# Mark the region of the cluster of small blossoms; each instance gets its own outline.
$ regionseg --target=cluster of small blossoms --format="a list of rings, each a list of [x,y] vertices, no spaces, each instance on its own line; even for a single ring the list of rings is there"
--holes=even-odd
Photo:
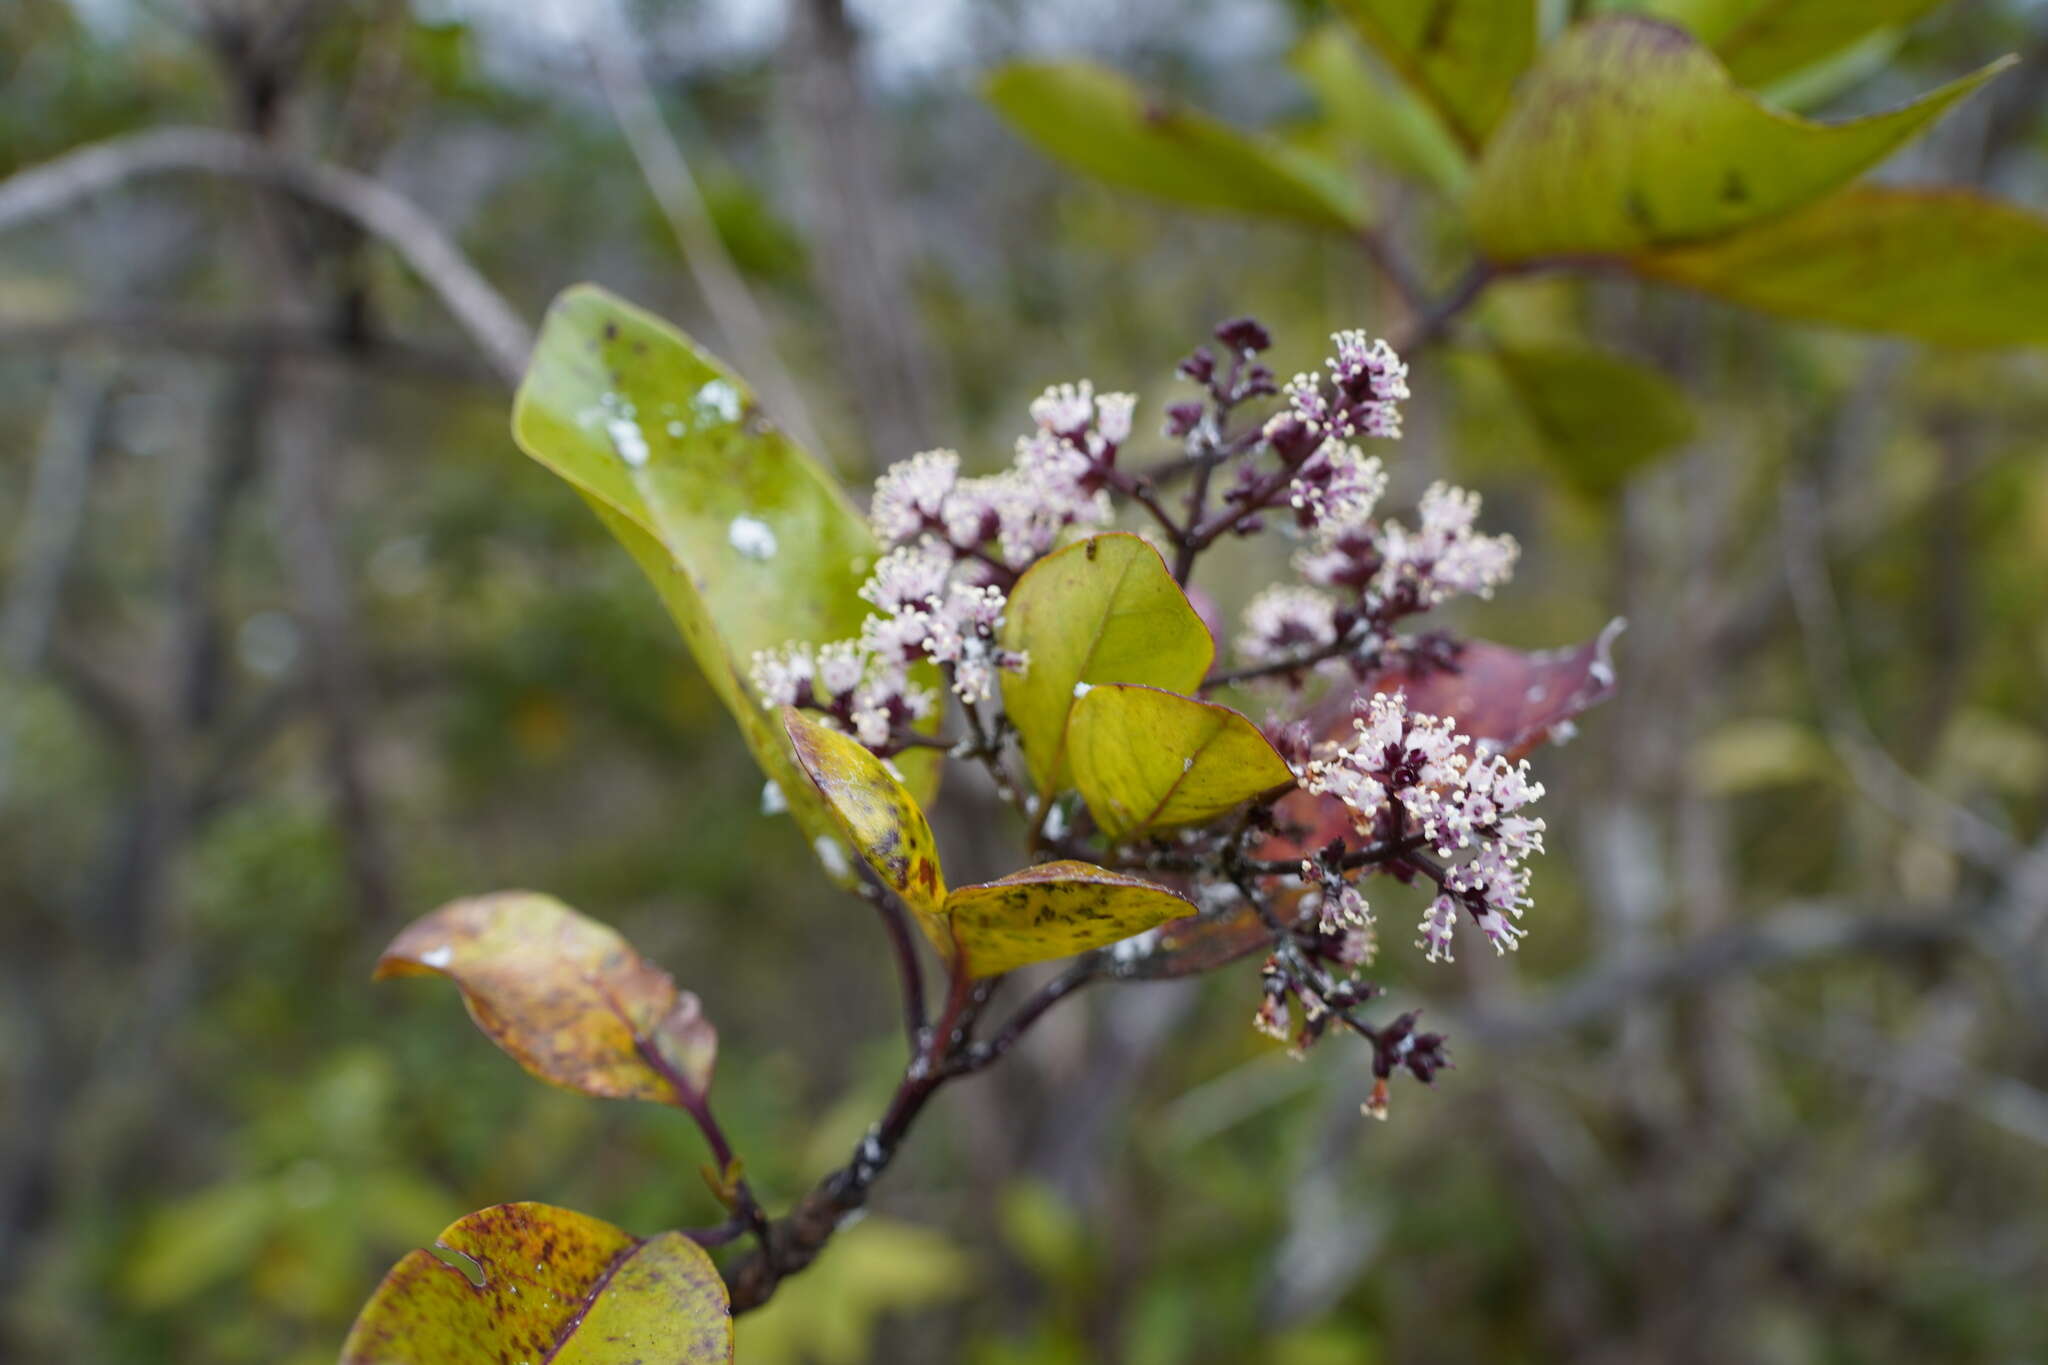
[[[1293,944],[1320,975],[1313,985],[1275,955],[1268,958],[1262,973],[1262,1000],[1253,1020],[1256,1030],[1290,1044],[1291,1054],[1300,1056],[1319,1039],[1336,1013],[1361,1003],[1376,994],[1376,987],[1357,978],[1357,969],[1370,963],[1378,950],[1371,911],[1361,892],[1337,865],[1322,858],[1304,858],[1301,864],[1301,881],[1311,888],[1301,900]],[[1302,1021],[1300,1031],[1289,1038],[1290,995],[1299,1003]]]
[[[878,753],[893,753],[892,738],[932,713],[938,700],[932,691],[912,684],[902,663],[889,664],[851,639],[818,646],[794,643],[777,650],[756,652],[752,661],[752,680],[757,694],[767,707],[793,706],[819,712]]]
[[[1512,764],[1498,754],[1482,754],[1445,719],[1409,711],[1402,694],[1377,694],[1356,706],[1354,739],[1306,765],[1301,779],[1304,789],[1334,797],[1351,810],[1355,830],[1369,840],[1387,843],[1419,835],[1444,859],[1468,855],[1440,870],[1439,891],[1420,923],[1418,943],[1430,961],[1450,960],[1458,908],[1462,904],[1499,953],[1516,948],[1524,932],[1517,923],[1527,909],[1529,876],[1526,860],[1543,849],[1544,821],[1521,813],[1543,795],[1543,786],[1530,780],[1527,761]]]
[[[1018,439],[1014,464],[1000,474],[962,478],[958,454],[947,449],[926,452],[892,466],[877,482],[869,516],[878,538],[885,547],[925,543],[948,550],[970,580],[980,583],[1020,570],[1050,550],[1067,527],[1105,525],[1114,514],[1103,484],[1131,430],[1135,398],[1127,393],[1095,394],[1089,382],[1050,387],[1029,406],[1035,430]]]
[[[940,545],[917,544],[898,547],[883,558],[860,594],[879,609],[865,620],[860,645],[886,666],[905,668],[923,658],[945,667],[961,700],[976,704],[991,697],[998,669],[1023,670],[1025,656],[1000,649],[996,639],[1006,608],[1006,595],[995,586],[966,581],[953,572],[958,561]]]
[[[1341,650],[1360,665],[1374,661],[1398,619],[1432,608],[1457,593],[1487,596],[1510,576],[1519,550],[1512,537],[1479,535],[1475,528],[1480,499],[1471,493],[1437,482],[1421,497],[1415,529],[1375,515],[1388,481],[1382,462],[1355,445],[1356,439],[1400,436],[1400,401],[1408,397],[1407,369],[1385,343],[1354,331],[1335,334],[1329,376],[1299,375],[1285,388],[1288,405],[1265,424],[1264,441],[1292,474],[1286,490],[1298,527],[1308,540],[1295,565],[1311,588],[1284,585],[1259,594],[1247,607],[1237,646],[1242,661],[1256,667]]]
[[[955,693],[970,704],[990,699],[999,670],[1021,671],[1029,660],[997,644],[1007,602],[1002,585],[1050,549],[1068,527],[1105,525],[1114,515],[1104,484],[1131,429],[1135,398],[1127,393],[1098,394],[1087,381],[1049,388],[1029,406],[1035,429],[1019,439],[1012,468],[988,477],[962,477],[957,452],[930,450],[895,464],[876,481],[869,517],[877,538],[888,549],[859,593],[877,609],[864,622],[858,639],[817,647],[799,644],[757,654],[752,664],[755,689],[766,706],[792,705],[819,711],[883,756],[893,753],[906,727],[932,714],[938,698],[909,680],[910,667],[927,660],[946,670]]]

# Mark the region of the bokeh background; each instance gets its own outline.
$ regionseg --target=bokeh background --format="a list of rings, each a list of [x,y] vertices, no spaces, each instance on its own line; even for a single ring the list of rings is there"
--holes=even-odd
[[[2048,1359],[2048,844],[2048,382],[2038,353],[1951,350],[1787,325],[1616,278],[1503,285],[1488,320],[1590,336],[1672,379],[1696,415],[1690,440],[1616,470],[1535,425],[1456,333],[1419,357],[1396,489],[1457,477],[1526,548],[1519,581],[1457,624],[1523,648],[1582,640],[1622,613],[1621,695],[1538,761],[1553,835],[1524,952],[1426,970],[1405,947],[1412,906],[1380,896],[1392,996],[1450,1033],[1457,1066],[1430,1091],[1404,1086],[1385,1126],[1360,1118],[1366,1059],[1335,1041],[1296,1065],[1251,1032],[1254,963],[1203,981],[1105,991],[1050,1019],[1014,1061],[943,1096],[862,1222],[740,1334],[746,1365],[861,1362],[2028,1361]],[[322,1362],[385,1266],[470,1208],[538,1197],[644,1230],[715,1221],[696,1134],[672,1112],[591,1102],[532,1083],[469,1027],[451,990],[367,981],[376,950],[408,918],[463,892],[535,886],[611,922],[703,996],[723,1035],[720,1107],[757,1188],[779,1208],[840,1160],[884,1101],[901,1061],[887,954],[865,909],[833,894],[789,824],[758,814],[759,777],[639,574],[570,492],[510,445],[505,382],[393,254],[333,217],[236,178],[140,175],[0,237],[0,1357],[22,1361]],[[976,93],[990,65],[1023,54],[1081,55],[1349,162],[1402,250],[1434,277],[1455,265],[1442,203],[1374,163],[1308,96],[1297,54],[1330,16],[1278,0],[785,0],[11,0],[0,8],[0,178],[93,142],[175,125],[231,129],[388,186],[442,227],[530,322],[560,286],[592,278],[669,316],[736,361],[852,482],[931,444],[999,465],[1044,384],[1081,377],[1171,402],[1171,366],[1218,318],[1249,311],[1275,330],[1282,371],[1313,365],[1333,327],[1396,328],[1404,306],[1356,244],[1275,225],[1196,216],[1075,179],[1018,140]],[[2048,5],[1965,0],[1895,33],[1798,97],[1828,117],[1891,104],[2011,50],[2022,64],[1884,173],[1975,184],[2047,208]],[[651,108],[700,194],[703,221],[662,208],[624,135]],[[1274,559],[1207,585],[1227,609]]]

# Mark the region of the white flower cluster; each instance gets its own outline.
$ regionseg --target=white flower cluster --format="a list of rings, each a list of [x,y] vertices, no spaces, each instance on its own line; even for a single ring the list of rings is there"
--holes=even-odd
[[[1003,622],[1007,597],[996,587],[967,582],[954,576],[955,559],[943,547],[929,543],[899,547],[881,560],[860,594],[880,610],[864,622],[860,645],[885,664],[903,668],[922,658],[951,668],[954,691],[966,702],[980,702],[991,696],[997,668],[1023,669],[1025,659],[999,649],[996,635]]]
[[[932,714],[937,700],[935,693],[911,683],[904,665],[883,660],[851,639],[816,646],[794,642],[778,650],[756,652],[752,661],[752,680],[757,695],[766,707],[795,706],[818,711],[873,749],[883,749],[896,732]]]
[[[1098,480],[1130,433],[1135,400],[1131,394],[1096,394],[1086,381],[1047,389],[1030,407],[1036,430],[1018,440],[1016,460],[1008,471],[982,478],[962,477],[956,451],[926,451],[892,466],[877,481],[870,509],[871,525],[887,552],[859,592],[877,611],[866,618],[858,639],[817,646],[795,644],[754,655],[752,674],[755,689],[766,706],[794,705],[818,711],[874,749],[884,750],[903,728],[933,713],[938,698],[909,680],[909,667],[925,659],[949,669],[954,692],[970,704],[989,700],[999,670],[1022,670],[1028,660],[997,645],[1008,599],[996,582],[1049,551],[1068,526],[1106,524],[1113,512]]]
[[[991,543],[995,560],[1016,571],[1050,550],[1059,534],[1069,526],[1107,524],[1113,511],[1098,478],[1131,431],[1135,397],[1122,393],[1096,395],[1088,382],[1050,387],[1029,407],[1036,429],[1019,439],[1012,468],[991,476],[962,478],[958,453],[946,449],[926,452],[892,466],[877,482],[870,515],[878,539],[889,547],[924,541],[948,547],[958,556],[969,556]],[[985,566],[969,565],[969,576],[980,576]]]
[[[1330,372],[1331,391],[1326,393],[1320,376],[1300,373],[1285,388],[1292,411],[1314,430],[1340,440],[1362,437],[1393,439],[1401,436],[1400,402],[1408,398],[1407,367],[1384,340],[1369,338],[1362,330],[1349,330],[1332,334],[1335,354],[1325,362]]]
[[[1340,595],[1334,598],[1300,586],[1270,589],[1249,603],[1237,645],[1242,660],[1254,666],[1279,663],[1346,640],[1347,653],[1368,653],[1399,617],[1424,611],[1457,594],[1488,596],[1511,575],[1519,550],[1512,536],[1485,536],[1474,530],[1480,503],[1478,495],[1438,482],[1422,495],[1415,529],[1376,515],[1388,481],[1383,463],[1354,444],[1357,438],[1400,435],[1400,402],[1409,396],[1406,367],[1386,343],[1351,330],[1334,334],[1329,378],[1300,374],[1286,388],[1289,407],[1266,424],[1267,441],[1292,469],[1288,498],[1309,542],[1295,563],[1306,582]]]
[[[1528,857],[1542,851],[1544,822],[1520,813],[1543,795],[1542,785],[1530,781],[1527,761],[1515,765],[1498,755],[1479,756],[1448,719],[1410,712],[1402,694],[1377,694],[1357,707],[1354,739],[1308,764],[1301,780],[1306,790],[1335,797],[1351,810],[1355,828],[1367,839],[1399,838],[1419,832],[1442,858],[1471,855],[1447,868],[1438,895],[1421,920],[1419,945],[1431,961],[1450,960],[1457,907],[1462,902],[1499,953],[1515,948],[1524,931],[1516,924],[1528,906]]]

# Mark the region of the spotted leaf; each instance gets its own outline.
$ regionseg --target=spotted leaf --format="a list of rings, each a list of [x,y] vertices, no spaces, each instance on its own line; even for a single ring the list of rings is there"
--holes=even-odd
[[[1771,108],[1737,86],[1713,54],[1682,29],[1633,15],[1611,15],[1577,26],[1544,53],[1487,146],[1471,187],[1467,214],[1483,254],[1500,263],[1563,255],[1621,254],[1724,236],[1819,200],[1882,160],[2003,67],[2000,62],[1951,83],[1900,109],[1835,124],[1812,123]]]
[[[687,1104],[709,1088],[718,1039],[695,994],[679,990],[668,974],[642,958],[618,933],[545,895],[514,891],[456,901],[425,916],[398,935],[378,960],[376,978],[437,974],[454,981],[479,1028],[530,1073],[548,1082],[595,1096]]]
[[[1194,912],[1192,904],[1167,888],[1083,862],[1062,860],[1029,868],[991,882],[958,887],[947,898],[945,911],[968,970],[976,977],[992,976],[1037,962],[1063,957],[1114,942]]]
[[[734,1359],[729,1293],[705,1250],[676,1231],[641,1239],[581,1213],[537,1203],[497,1205],[468,1215],[443,1230],[434,1250],[414,1250],[393,1267],[359,1315],[343,1346],[340,1365],[469,1365],[482,1360],[558,1365],[719,1365]]]
[[[912,910],[942,953],[948,950],[942,912],[946,891],[933,835],[923,810],[884,764],[858,740],[792,708],[784,708],[783,721],[803,772],[823,798],[839,832],[888,888]]]

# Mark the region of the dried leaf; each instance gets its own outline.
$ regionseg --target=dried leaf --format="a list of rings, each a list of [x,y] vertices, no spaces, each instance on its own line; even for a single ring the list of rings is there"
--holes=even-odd
[[[679,990],[667,973],[644,960],[618,933],[545,895],[515,891],[455,901],[423,917],[398,935],[377,962],[376,979],[435,973],[455,982],[480,1029],[533,1076],[593,1096],[686,1104],[709,1088],[716,1055],[716,1034],[694,994]]]

